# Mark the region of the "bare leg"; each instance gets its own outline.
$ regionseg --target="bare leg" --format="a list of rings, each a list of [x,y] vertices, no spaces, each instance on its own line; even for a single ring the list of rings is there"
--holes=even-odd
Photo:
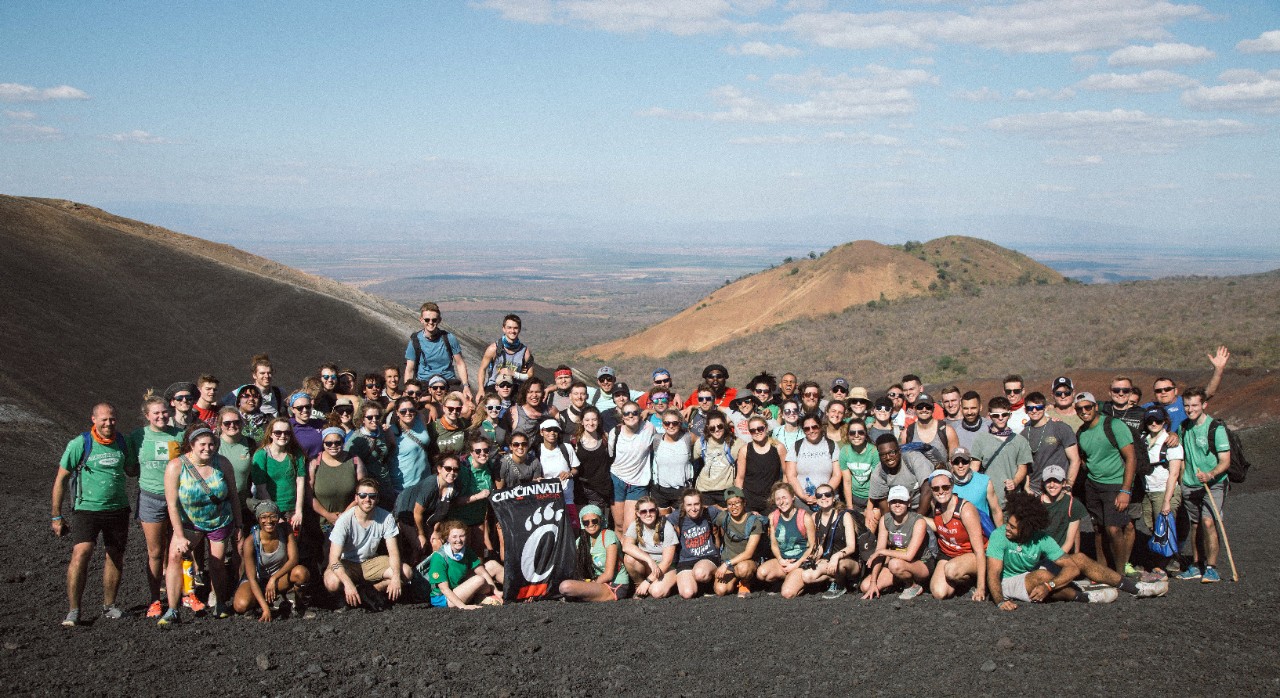
[[[151,600],[161,600],[161,585],[164,572],[168,523],[141,523],[146,543],[146,562],[147,582]]]
[[[73,610],[79,609],[81,604],[88,566],[91,559],[95,543],[89,542],[76,544],[73,548],[72,555],[68,568],[66,581],[67,585],[69,608]]]
[[[103,605],[108,606],[115,605],[118,591],[120,584],[124,553],[124,548],[106,547],[105,552],[103,579]]]

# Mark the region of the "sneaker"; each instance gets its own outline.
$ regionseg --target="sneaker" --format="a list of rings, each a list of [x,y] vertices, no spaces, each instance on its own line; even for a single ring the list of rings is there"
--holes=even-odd
[[[161,601],[157,600],[152,602],[148,608],[145,617],[149,619],[158,618],[163,614],[164,608]]]
[[[1180,580],[1187,581],[1195,580],[1201,578],[1201,572],[1198,566],[1194,564],[1189,564],[1176,578]]]
[[[919,584],[914,584],[906,589],[899,595],[899,599],[904,601],[913,599],[920,595],[923,591],[923,587]]]
[[[1124,576],[1129,577],[1138,577],[1140,573],[1138,569],[1131,563],[1126,563],[1124,572]]]
[[[833,581],[823,595],[823,599],[835,599],[844,595],[848,592],[844,587],[837,584]]]
[[[102,616],[103,618],[115,620],[123,617],[123,612],[117,605],[111,605],[107,606],[103,606]]]
[[[1205,567],[1201,580],[1202,583],[1215,583],[1221,581],[1221,577],[1215,567]]]
[[[738,598],[746,598],[751,594],[751,590],[747,587],[746,583],[738,582],[736,594]]]
[[[1171,559],[1165,567],[1166,572],[1172,576],[1179,574],[1182,570],[1181,563],[1176,559]]]
[[[1145,598],[1163,596],[1168,592],[1168,582],[1164,580],[1158,581],[1140,581],[1135,584],[1137,588],[1137,598]]]
[[[1086,603],[1111,603],[1117,600],[1118,596],[1118,590],[1113,587],[1103,587],[1091,589],[1083,590],[1081,592],[1085,597]]]
[[[212,612],[212,617],[219,619],[224,619],[232,617],[232,611],[230,605],[218,603],[214,605]]]
[[[1160,582],[1168,579],[1167,573],[1163,570],[1157,568],[1141,574],[1138,581],[1143,582]]]
[[[80,613],[79,609],[71,609],[65,618],[60,624],[64,627],[76,627],[79,623],[80,617]]]
[[[192,592],[185,595],[182,599],[182,605],[188,608],[194,613],[200,613],[206,611],[206,604],[199,599],[193,592]]]
[[[177,608],[169,607],[164,613],[157,622],[158,627],[166,627],[178,624],[180,620],[179,612]]]

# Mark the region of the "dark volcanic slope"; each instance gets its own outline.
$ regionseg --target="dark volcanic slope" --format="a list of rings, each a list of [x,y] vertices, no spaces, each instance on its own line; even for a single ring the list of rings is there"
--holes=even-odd
[[[276,365],[277,383],[287,390],[326,359],[364,371],[388,362],[399,363],[412,317],[407,313],[395,318],[322,292],[322,282],[309,287],[298,272],[282,268],[273,273],[267,260],[236,252],[264,263],[260,269],[246,269],[243,261],[224,254],[225,261],[212,260],[206,251],[224,248],[168,232],[173,239],[128,233],[119,226],[51,202],[0,196],[0,249],[4,249],[4,271],[0,276],[0,331],[4,336],[0,365],[0,393],[65,428],[80,429],[93,402],[108,398],[124,410],[129,427],[135,426],[135,407],[147,385],[161,390],[171,382],[210,371],[221,378],[225,388],[247,381],[249,357],[267,351]]]

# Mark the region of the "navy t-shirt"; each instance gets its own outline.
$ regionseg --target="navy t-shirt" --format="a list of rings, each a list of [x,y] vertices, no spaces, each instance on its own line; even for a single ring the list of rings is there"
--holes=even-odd
[[[681,522],[681,512],[674,511],[666,516],[667,520],[678,530],[680,545],[678,559],[678,563],[694,562],[704,559],[719,559],[719,554],[712,531],[713,522],[723,510],[713,505],[704,508],[701,518],[693,519],[685,516]]]

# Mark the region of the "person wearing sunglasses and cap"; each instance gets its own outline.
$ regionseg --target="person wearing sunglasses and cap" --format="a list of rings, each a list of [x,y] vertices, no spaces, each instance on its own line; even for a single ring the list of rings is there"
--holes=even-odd
[[[332,406],[325,421],[325,427],[336,427],[342,429],[345,435],[352,433],[358,426],[354,417],[356,409],[354,403],[346,398],[342,399]],[[365,401],[366,404],[380,404],[380,401]]]
[[[867,559],[868,573],[861,583],[864,599],[878,598],[884,591],[902,586],[901,600],[911,600],[923,592],[921,583],[925,582],[933,571],[932,560],[926,557],[927,527],[926,518],[917,512],[909,510],[912,494],[904,485],[891,487],[887,495],[888,514],[880,518],[877,527],[877,546]]]
[[[715,397],[715,405],[723,409],[729,409],[738,394],[737,389],[726,387],[729,376],[728,370],[722,364],[712,364],[705,367],[701,375],[705,384],[711,391]],[[697,392],[696,390],[685,399],[684,404],[689,404],[696,400]]]
[[[577,578],[563,580],[558,587],[559,592],[568,599],[574,601],[605,602],[628,598],[634,593],[631,580],[623,561],[622,545],[616,532],[611,528],[605,527],[602,509],[594,505],[586,505],[578,513],[580,528],[577,540]]]
[[[544,419],[539,426],[539,442],[535,450],[535,456],[540,462],[544,478],[552,478],[561,480],[563,491],[563,498],[570,516],[574,515],[577,509],[575,499],[575,479],[579,473],[580,463],[574,449],[564,441],[563,427],[557,419]]]
[[[762,516],[747,509],[745,494],[739,487],[728,487],[724,492],[727,507],[713,520],[721,536],[721,566],[716,569],[714,580],[714,591],[717,596],[724,596],[736,592],[739,598],[744,598],[751,593],[751,587],[756,578],[760,556],[758,552],[760,542],[768,530],[768,521]]]
[[[757,398],[748,391],[743,390],[732,402],[732,407],[727,411],[727,416],[732,427],[736,438],[746,440],[750,438],[748,431],[748,422],[752,417],[759,416],[765,419],[768,426],[771,430],[776,424],[769,421],[768,413],[757,413],[757,409],[761,403]]]
[[[955,494],[974,505],[982,515],[992,520],[996,527],[1003,522],[1003,516],[994,484],[987,475],[979,472],[974,468],[970,452],[965,447],[957,447],[952,450],[950,457],[950,469],[954,476],[953,487]]]
[[[1104,543],[1115,572],[1125,574],[1130,564],[1130,558],[1136,534],[1129,510],[1137,476],[1134,437],[1127,425],[1117,419],[1102,415],[1092,393],[1084,392],[1076,396],[1076,410],[1083,423],[1078,435],[1078,444],[1086,469],[1084,502],[1092,518],[1101,528],[1096,545],[1100,551]]]
[[[244,566],[244,574],[233,597],[232,605],[235,613],[244,615],[255,601],[261,610],[259,622],[271,622],[280,607],[278,603],[281,599],[288,599],[293,613],[300,611],[297,594],[310,578],[308,567],[299,564],[298,546],[295,538],[280,528],[280,510],[272,501],[263,500],[255,507],[254,516],[256,524],[241,542],[240,551]]]
[[[387,601],[394,602],[400,597],[404,581],[412,578],[413,568],[401,561],[401,553],[397,538],[400,533],[396,518],[388,511],[377,506],[379,495],[377,481],[367,478],[357,484],[355,505],[339,516],[329,537],[330,547],[328,566],[323,575],[324,586],[331,593],[341,592],[344,600],[351,607],[365,606],[370,611],[384,609]],[[386,547],[386,554],[378,554],[381,545]]]
[[[973,504],[954,494],[954,473],[945,469],[937,469],[930,474],[928,482],[933,501],[933,515],[925,522],[935,534],[938,551],[937,562],[930,580],[930,593],[937,599],[951,598],[964,588],[973,587],[972,600],[981,602],[986,600],[986,566],[985,541],[980,514]]]
[[[872,413],[872,421],[868,426],[869,439],[872,444],[876,443],[881,436],[888,435],[897,438],[899,430],[892,420],[894,412],[894,402],[892,398],[886,396],[877,399],[873,404]]]
[[[919,444],[918,448],[937,466],[944,467],[951,449],[959,444],[959,437],[953,428],[943,420],[934,418],[935,404],[927,395],[921,394],[914,404],[914,417],[901,432],[900,441],[904,447],[910,444]]]
[[[1065,485],[1068,471],[1059,464],[1049,466],[1044,470],[1043,492],[1040,496],[1049,514],[1049,523],[1045,530],[1059,545],[1065,553],[1071,554],[1080,550],[1079,546],[1081,522],[1088,518],[1088,514],[1083,504],[1075,499]]]
[[[1051,420],[1063,422],[1074,432],[1080,427],[1081,421],[1074,409],[1075,392],[1073,383],[1069,377],[1061,376],[1055,378],[1051,386],[1052,403],[1046,407],[1046,414]]]

